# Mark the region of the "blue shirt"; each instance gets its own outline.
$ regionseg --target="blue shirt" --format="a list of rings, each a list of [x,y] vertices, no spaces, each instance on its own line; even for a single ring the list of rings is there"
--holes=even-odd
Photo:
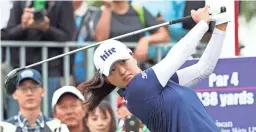
[[[181,86],[176,83],[170,78],[164,88],[160,83],[153,69],[151,68],[137,75],[133,78],[125,89],[125,98],[127,101],[127,107],[131,113],[137,117],[153,132],[218,132],[220,131],[217,127],[212,119],[208,114],[206,110],[197,95],[192,89]]]

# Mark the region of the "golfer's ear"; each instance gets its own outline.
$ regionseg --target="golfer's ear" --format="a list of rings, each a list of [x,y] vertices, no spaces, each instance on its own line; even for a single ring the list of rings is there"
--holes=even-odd
[[[130,52],[132,53],[130,53],[131,55],[135,60],[138,65],[138,62],[134,53]]]

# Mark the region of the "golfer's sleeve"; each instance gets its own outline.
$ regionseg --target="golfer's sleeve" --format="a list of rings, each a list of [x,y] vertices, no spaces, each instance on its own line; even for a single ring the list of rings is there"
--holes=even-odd
[[[168,81],[171,77],[185,62],[191,55],[199,42],[208,29],[209,27],[206,21],[200,21],[194,28],[190,30],[190,32],[175,45],[172,48],[168,53],[166,57],[154,66],[152,68],[154,71],[158,79],[158,80],[164,88]]]
[[[225,32],[222,31],[216,28],[215,28],[209,43],[198,63],[197,63],[193,65],[177,71],[177,75],[179,79],[179,84],[185,86],[190,87],[196,84],[203,79],[204,79],[210,75],[213,71],[216,65],[221,52],[222,47],[224,42],[225,36]]]

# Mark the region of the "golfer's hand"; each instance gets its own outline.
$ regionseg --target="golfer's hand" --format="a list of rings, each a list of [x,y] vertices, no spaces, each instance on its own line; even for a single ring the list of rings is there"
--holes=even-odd
[[[191,10],[191,15],[194,21],[197,23],[202,20],[203,20],[209,23],[210,21],[209,8],[210,7],[206,5],[204,8],[201,8],[196,11],[195,10]]]
[[[135,56],[138,61],[142,62],[146,61],[148,55],[148,51],[149,41],[147,37],[144,37],[140,39],[135,50]]]
[[[34,8],[24,8],[23,13],[21,19],[21,27],[24,29],[31,28],[35,28],[34,19],[33,11],[34,12],[35,11]]]

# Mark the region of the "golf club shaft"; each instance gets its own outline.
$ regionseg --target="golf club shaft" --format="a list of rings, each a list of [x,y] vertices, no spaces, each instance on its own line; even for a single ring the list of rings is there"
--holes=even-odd
[[[191,20],[192,18],[191,16],[188,16],[178,19],[163,23],[149,27],[145,28],[135,31],[122,35],[109,39],[108,40],[116,40],[124,38],[130,36],[144,32],[154,29],[164,26],[166,26],[181,22],[188,21],[186,20]],[[57,56],[50,58],[41,61],[24,67],[25,68],[30,68],[41,64],[47,62],[63,57],[67,55],[69,55],[79,51],[93,47],[98,45],[102,43],[107,40],[103,40],[105,41],[98,42],[94,44],[89,45],[84,47],[79,48],[75,50],[70,51],[66,53],[61,54]]]

